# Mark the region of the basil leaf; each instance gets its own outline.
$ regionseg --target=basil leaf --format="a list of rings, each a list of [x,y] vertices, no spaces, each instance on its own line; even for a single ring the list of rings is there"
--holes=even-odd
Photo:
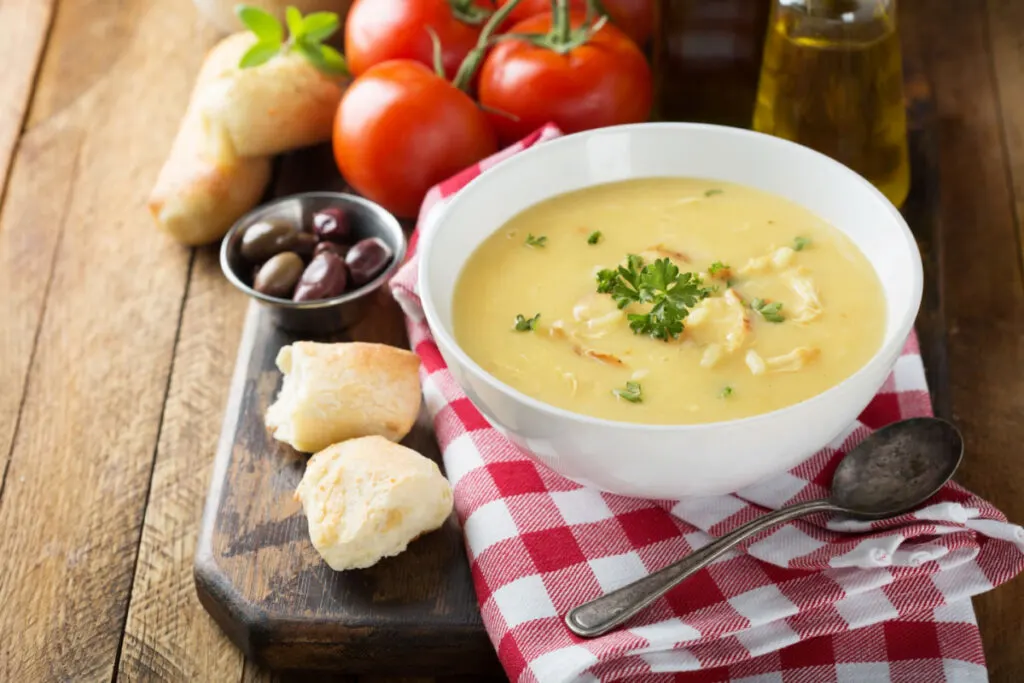
[[[318,47],[325,69],[333,73],[344,74],[348,74],[347,64],[342,54],[332,47],[328,45],[319,45]]]
[[[313,43],[320,43],[329,37],[337,31],[340,24],[339,19],[337,14],[330,12],[314,12],[305,16],[302,20],[302,35],[306,41]]]
[[[240,60],[239,67],[244,69],[258,66],[267,62],[280,52],[280,43],[274,44],[270,43],[258,42],[247,50]]]
[[[303,18],[299,10],[293,6],[286,7],[286,21],[290,35],[293,40],[297,40],[304,36]]]
[[[235,7],[235,12],[239,19],[257,38],[260,43],[279,47],[283,41],[283,28],[277,18],[265,11],[256,7],[240,4]]]

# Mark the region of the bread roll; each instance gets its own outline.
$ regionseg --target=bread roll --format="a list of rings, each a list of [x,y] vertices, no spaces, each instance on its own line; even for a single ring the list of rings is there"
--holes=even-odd
[[[237,64],[256,39],[250,32],[239,32],[224,39],[207,54],[173,145],[149,198],[148,207],[158,226],[184,244],[197,245],[219,240],[236,220],[260,200],[270,176],[270,155],[330,139],[333,119],[343,88],[343,80],[325,75],[298,53],[280,54],[260,66],[242,69]]]
[[[411,430],[420,409],[421,393],[418,376],[419,358],[412,352],[387,345],[357,342],[329,344],[310,342],[297,342],[280,350],[276,362],[284,378],[279,396],[266,413],[266,424],[276,438],[303,452],[316,452],[343,440],[372,435],[379,435],[398,442]]]
[[[369,436],[334,445],[314,455],[310,460],[295,495],[302,504],[307,519],[311,542],[328,565],[336,571],[369,567],[380,560],[403,552],[412,540],[443,525],[452,511],[453,503],[451,487],[435,463],[412,450],[377,436]]]

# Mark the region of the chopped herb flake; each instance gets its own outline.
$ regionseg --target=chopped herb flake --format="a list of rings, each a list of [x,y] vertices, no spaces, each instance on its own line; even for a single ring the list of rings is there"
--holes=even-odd
[[[733,388],[730,386],[725,386],[719,394],[719,398],[723,398],[722,399],[730,397],[733,393]]]
[[[784,318],[780,312],[782,308],[782,302],[768,303],[762,299],[756,298],[751,303],[751,308],[760,314],[767,321],[775,323],[780,323],[784,321]]]
[[[602,233],[599,231],[595,231],[589,234],[587,240],[587,244],[594,245],[598,243],[602,237]]]
[[[516,331],[525,332],[534,330],[538,319],[539,319],[540,315],[539,313],[531,318],[526,318],[521,314],[517,314],[515,319],[514,328]]]
[[[627,401],[634,403],[639,403],[643,401],[641,385],[637,382],[627,381],[624,389],[613,389],[612,393],[616,396]]]
[[[527,246],[536,247],[546,247],[547,237],[542,235],[537,237],[529,233],[525,242]]]
[[[723,190],[715,188],[716,189],[709,189],[705,191],[704,196],[706,197],[710,197],[722,194]]]
[[[724,264],[720,261],[715,261],[709,266],[708,271],[708,275],[714,276],[720,272],[729,270],[730,266]]]
[[[811,244],[811,239],[799,236],[793,239],[793,249],[796,251],[801,251],[805,248]]]

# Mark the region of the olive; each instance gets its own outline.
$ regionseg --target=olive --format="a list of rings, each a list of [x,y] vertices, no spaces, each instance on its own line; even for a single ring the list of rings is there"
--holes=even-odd
[[[293,291],[303,272],[304,264],[300,256],[293,252],[282,252],[271,257],[259,269],[254,278],[254,289],[266,295],[281,298],[290,298]]]
[[[375,237],[370,237],[362,240],[353,245],[346,255],[345,260],[352,281],[355,286],[360,286],[372,280],[387,266],[393,255],[391,248],[382,239]]]
[[[339,244],[332,242],[324,241],[317,244],[313,252],[314,257],[324,252],[328,252],[333,253],[340,258],[344,259],[351,246]]]
[[[311,257],[314,253],[319,243],[317,237],[312,233],[301,231],[297,231],[295,235],[291,249],[301,256],[305,258]]]
[[[340,207],[328,207],[315,213],[312,218],[313,228],[316,233],[321,239],[336,242],[346,242],[351,234],[348,216]]]
[[[294,246],[298,232],[294,226],[283,222],[274,222],[260,221],[248,227],[243,234],[240,249],[242,256],[252,263],[262,263],[276,254],[286,251],[290,251]]]
[[[313,258],[303,272],[293,295],[293,301],[308,301],[331,298],[343,294],[347,281],[347,269],[344,261],[335,254],[328,252],[323,252]]]

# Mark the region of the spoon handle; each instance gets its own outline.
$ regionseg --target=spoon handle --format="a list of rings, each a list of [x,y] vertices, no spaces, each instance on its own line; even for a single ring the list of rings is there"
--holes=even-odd
[[[566,614],[565,621],[571,631],[581,637],[594,637],[604,634],[638,613],[679,583],[717,558],[736,545],[763,530],[817,512],[840,510],[827,500],[815,500],[786,507],[762,516],[739,527],[680,560],[641,579],[574,608]]]

